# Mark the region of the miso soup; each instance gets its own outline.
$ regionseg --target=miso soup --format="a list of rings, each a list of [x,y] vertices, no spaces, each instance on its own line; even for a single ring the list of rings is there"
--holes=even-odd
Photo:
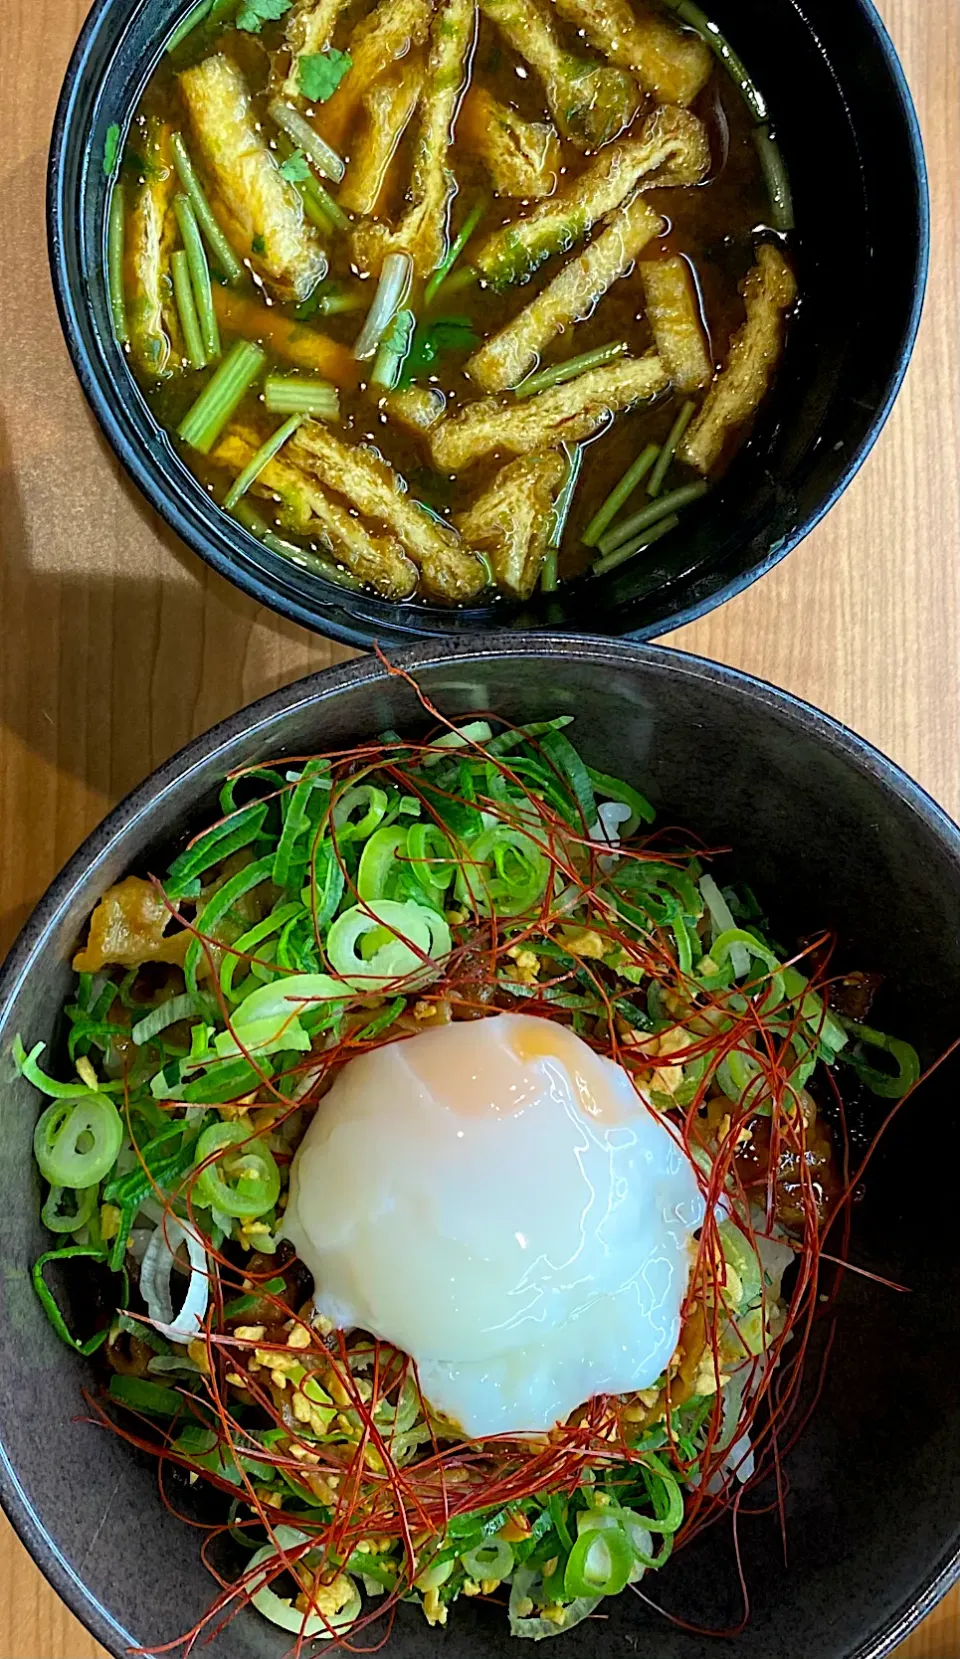
[[[797,291],[788,247],[793,221],[789,184],[761,91],[691,0],[634,12],[624,0],[348,0],[199,0],[177,24],[128,130],[111,198],[107,262],[115,327],[153,412],[211,496],[276,554],[390,599],[464,606],[519,599],[619,567],[678,529],[744,440],[773,380]]]

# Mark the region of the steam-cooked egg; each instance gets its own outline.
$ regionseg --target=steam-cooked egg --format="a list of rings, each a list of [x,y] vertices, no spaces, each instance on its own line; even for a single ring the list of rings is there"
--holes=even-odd
[[[317,1307],[339,1327],[364,1329],[396,1345],[415,1359],[425,1397],[471,1436],[549,1429],[592,1395],[640,1390],[656,1380],[675,1348],[690,1262],[690,1238],[704,1216],[694,1168],[655,1111],[644,1104],[624,1070],[552,1020],[503,1014],[481,1021],[436,1027],[351,1060],[321,1104],[294,1161],[285,1231],[315,1278]]]

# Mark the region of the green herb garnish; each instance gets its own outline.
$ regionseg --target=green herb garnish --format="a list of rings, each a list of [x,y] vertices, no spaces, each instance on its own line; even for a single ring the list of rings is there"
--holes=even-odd
[[[236,17],[236,27],[243,31],[259,34],[264,23],[280,19],[291,7],[293,0],[245,0]]]
[[[349,54],[335,49],[330,49],[322,53],[301,55],[298,64],[299,85],[302,96],[312,103],[322,103],[330,98],[352,66],[352,60]]]
[[[289,182],[293,183],[307,181],[313,176],[302,150],[296,149],[281,163],[279,170],[282,177]]]
[[[406,387],[430,370],[440,357],[453,353],[469,353],[480,341],[468,316],[449,316],[438,318],[418,326],[411,349],[406,359],[400,378],[400,385]]]
[[[103,170],[106,177],[111,177],[114,171],[120,151],[121,130],[119,124],[113,123],[108,128],[105,136],[103,158]]]

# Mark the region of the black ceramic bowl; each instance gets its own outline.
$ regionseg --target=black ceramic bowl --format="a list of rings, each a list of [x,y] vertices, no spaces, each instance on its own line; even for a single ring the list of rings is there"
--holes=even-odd
[[[49,180],[49,231],[53,277],[63,326],[79,377],[108,440],[150,502],[196,553],[253,597],[302,624],[356,645],[515,628],[651,637],[701,615],[765,573],[813,528],[854,476],[886,420],[909,360],[921,309],[928,255],[928,203],[922,144],[904,75],[871,0],[711,0],[710,12],[749,65],[769,103],[793,181],[799,232],[797,255],[803,299],[774,394],[764,406],[752,438],[709,501],[685,518],[683,529],[623,571],[520,606],[497,605],[460,612],[346,592],[271,553],[217,509],[156,424],[112,335],[104,270],[106,182],[101,165],[107,127],[128,120],[184,0],[96,0],[67,74],[54,129]]]
[[[630,777],[650,793],[664,821],[687,824],[713,844],[735,848],[728,869],[748,874],[782,938],[830,925],[842,940],[839,967],[861,966],[887,975],[877,1022],[912,1039],[928,1063],[960,1032],[960,831],[900,772],[846,729],[767,685],[696,658],[622,643],[522,636],[407,649],[396,658],[450,717],[489,707],[518,722],[573,711],[577,743],[593,765]],[[960,1566],[960,1421],[955,1402],[956,1357],[960,1349],[960,1277],[951,1187],[960,1065],[954,1058],[904,1107],[873,1163],[855,1221],[851,1258],[861,1267],[911,1288],[902,1295],[859,1275],[846,1275],[822,1398],[787,1467],[787,1567],[775,1518],[741,1519],[740,1542],[753,1619],[735,1645],[684,1633],[626,1594],[607,1620],[580,1625],[557,1645],[566,1659],[640,1653],[654,1659],[880,1659],[933,1604]],[[199,1536],[163,1510],[153,1471],[113,1437],[73,1419],[90,1369],[60,1344],[31,1293],[28,1269],[45,1245],[31,1145],[38,1100],[10,1062],[13,1035],[57,1046],[58,1011],[72,980],[67,961],[84,921],[104,888],[130,869],[161,869],[167,844],[209,808],[226,770],[270,756],[349,744],[389,727],[422,730],[423,712],[409,686],[368,658],[286,688],[228,720],[172,759],[112,814],[58,877],[22,934],[0,977],[0,1071],[4,1133],[0,1177],[3,1341],[0,1345],[0,1497],[20,1534],[58,1591],[117,1659],[130,1647],[171,1641],[207,1609],[213,1585],[199,1562]],[[720,1525],[680,1553],[655,1582],[655,1598],[690,1622],[723,1628],[741,1614],[728,1530]],[[446,1634],[428,1632],[418,1611],[403,1607],[387,1653],[394,1659],[492,1659],[517,1652],[501,1614],[461,1602]],[[280,1659],[291,1641],[246,1610],[210,1651],[221,1659]],[[856,1127],[868,1134],[882,1116],[875,1102]],[[819,1329],[812,1370],[829,1332]]]

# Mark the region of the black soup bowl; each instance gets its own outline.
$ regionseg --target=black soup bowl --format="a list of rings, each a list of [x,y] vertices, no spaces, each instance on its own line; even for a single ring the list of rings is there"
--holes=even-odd
[[[808,534],[851,481],[884,424],[905,373],[918,326],[928,261],[928,197],[921,139],[903,71],[871,0],[712,0],[708,9],[765,94],[792,180],[798,229],[795,248],[802,299],[774,391],[762,407],[753,434],[720,485],[683,522],[682,530],[621,571],[521,604],[454,610],[414,602],[399,604],[343,589],[267,550],[214,504],[153,417],[112,334],[105,270],[107,182],[102,167],[107,131],[114,122],[124,128],[187,0],[96,0],[68,70],[53,133],[47,205],[52,272],[63,327],[80,381],[109,442],[148,500],[192,549],[256,600],[306,626],[357,645],[515,628],[649,638],[700,616],[765,573]]]
[[[408,648],[393,656],[449,718],[488,708],[517,723],[572,712],[576,743],[590,765],[627,777],[651,795],[662,823],[684,824],[712,846],[733,848],[723,868],[750,880],[771,917],[774,936],[789,942],[828,925],[841,940],[837,966],[884,974],[876,1023],[915,1042],[926,1067],[960,1034],[960,830],[893,765],[840,725],[769,686],[697,658],[627,643],[514,635]],[[785,1468],[786,1555],[776,1514],[742,1515],[738,1535],[752,1618],[735,1644],[682,1631],[629,1593],[606,1605],[610,1618],[582,1623],[556,1643],[565,1659],[641,1654],[648,1659],[880,1659],[926,1613],[960,1569],[960,1421],[952,1387],[960,1341],[960,1282],[955,1217],[941,1172],[953,1141],[960,1066],[954,1055],[905,1104],[881,1141],[855,1208],[850,1259],[865,1273],[844,1273],[821,1396]],[[409,684],[368,657],[278,691],[202,736],[133,793],[73,857],[30,919],[0,976],[0,1069],[4,1134],[0,1176],[3,1341],[0,1346],[0,1498],[46,1576],[112,1655],[171,1642],[206,1612],[216,1588],[199,1560],[200,1537],[161,1504],[155,1468],[103,1431],[75,1418],[92,1371],[56,1337],[33,1295],[28,1274],[46,1244],[31,1140],[40,1102],[12,1065],[12,1039],[45,1040],[61,1063],[59,1011],[71,987],[70,954],[99,895],[125,873],[163,870],[173,842],[210,817],[225,772],[261,760],[350,746],[387,728],[422,732],[425,714]],[[722,1629],[738,1622],[742,1609],[728,1523],[720,1522],[680,1551],[655,1581],[654,1600],[690,1624]],[[386,1652],[393,1659],[504,1659],[518,1650],[501,1612],[463,1600],[445,1633],[428,1631],[418,1610],[402,1606]],[[293,1640],[245,1609],[208,1651],[222,1659],[281,1659]],[[862,1149],[890,1107],[873,1099],[854,1127]],[[831,1331],[826,1315],[818,1325],[808,1372],[812,1392]]]

